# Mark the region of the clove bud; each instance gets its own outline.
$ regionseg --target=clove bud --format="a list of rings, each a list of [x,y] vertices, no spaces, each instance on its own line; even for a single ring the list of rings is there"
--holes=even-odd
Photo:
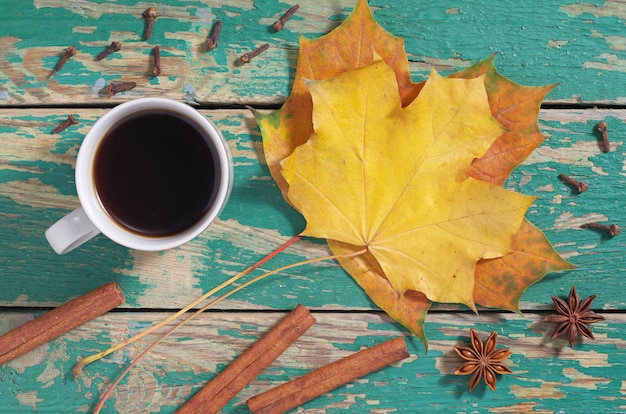
[[[602,138],[602,150],[606,153],[610,151],[610,145],[608,137],[608,127],[606,123],[607,122],[602,121],[597,124],[597,129],[600,133]]]
[[[50,78],[56,74],[64,65],[70,58],[76,54],[76,47],[74,46],[69,46],[64,52],[60,59],[55,66],[52,71],[49,75],[48,78]]]
[[[116,41],[113,41],[108,47],[99,54],[98,54],[94,60],[99,61],[103,59],[107,56],[114,52],[121,50],[121,43]]]
[[[273,27],[276,32],[280,31],[285,28],[285,24],[299,8],[299,4],[296,4],[289,9],[274,23]]]
[[[621,228],[615,224],[609,225],[611,226],[604,225],[597,223],[586,223],[579,226],[582,228],[591,229],[595,229],[603,231],[610,235],[612,237],[619,235],[621,232]]]
[[[587,190],[588,188],[588,184],[584,182],[580,182],[575,180],[568,176],[562,173],[558,176],[564,183],[569,185],[573,188],[579,193],[581,193]]]
[[[153,32],[154,22],[157,18],[157,14],[155,8],[151,7],[143,11],[143,16],[145,20],[146,24],[144,34],[144,40],[147,40],[151,38]]]
[[[105,88],[105,93],[109,95],[114,95],[120,92],[131,90],[136,87],[136,82],[124,82],[120,83],[110,84]]]
[[[207,40],[206,44],[207,48],[208,51],[212,50],[216,48],[218,44],[218,39],[222,29],[222,21],[218,20],[219,21],[216,21],[214,25],[210,36]]]
[[[153,49],[154,57],[154,64],[152,72],[155,77],[159,76],[161,72],[160,57],[160,47],[156,45]]]
[[[54,134],[58,133],[64,130],[70,126],[71,125],[73,125],[78,124],[73,115],[69,115],[67,119],[54,128],[53,133]]]
[[[263,52],[269,48],[269,43],[266,43],[261,46],[255,50],[251,52],[243,54],[240,58],[241,63],[247,64],[248,63],[255,57]]]

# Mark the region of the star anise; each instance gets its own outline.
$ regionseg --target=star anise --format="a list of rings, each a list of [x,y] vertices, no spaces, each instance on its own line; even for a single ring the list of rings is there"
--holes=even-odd
[[[490,389],[495,391],[496,387],[496,374],[507,374],[512,373],[510,369],[501,362],[513,353],[507,348],[496,348],[497,342],[497,333],[493,331],[484,344],[478,336],[475,330],[470,329],[470,339],[472,348],[461,346],[456,346],[455,350],[462,358],[466,360],[454,373],[458,375],[466,375],[471,374],[469,384],[469,389],[471,393],[482,377]]]
[[[553,339],[562,335],[566,335],[573,350],[574,342],[579,334],[591,339],[595,339],[589,324],[597,322],[606,319],[590,310],[591,305],[596,296],[595,294],[581,301],[577,295],[575,287],[571,287],[567,302],[564,300],[554,296],[552,297],[557,313],[545,317],[543,321],[558,323],[551,338]]]

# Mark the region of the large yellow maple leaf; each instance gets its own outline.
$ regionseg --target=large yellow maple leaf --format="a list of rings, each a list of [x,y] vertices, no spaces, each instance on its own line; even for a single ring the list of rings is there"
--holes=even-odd
[[[534,199],[467,176],[466,171],[473,161],[483,155],[504,130],[492,117],[483,79],[445,79],[433,71],[417,98],[406,107],[402,106],[394,71],[382,61],[359,69],[349,71],[330,80],[307,82],[313,101],[313,135],[282,162],[282,175],[289,184],[288,199],[308,220],[304,235],[323,238],[367,249],[376,260],[393,289],[401,296],[408,290],[422,292],[430,301],[463,303],[475,310],[473,292],[475,267],[478,260],[501,257],[511,252],[511,240],[521,226],[525,212]]]
[[[410,104],[425,85],[411,83],[403,40],[385,31],[376,23],[366,0],[358,0],[357,6],[344,22],[328,34],[313,40],[301,38],[296,72],[291,94],[280,109],[268,114],[255,113],[262,133],[266,161],[272,175],[287,201],[289,186],[281,174],[281,162],[299,146],[307,142],[313,131],[312,115],[313,103],[305,80],[330,79],[349,70],[369,65],[379,56],[394,70],[403,107]],[[537,117],[542,99],[554,86],[527,87],[516,84],[498,73],[494,65],[494,55],[487,59],[450,76],[468,79],[483,77],[491,112],[496,121],[506,129],[483,155],[473,161],[465,174],[476,179],[501,186],[513,169],[523,161],[544,139],[538,128]],[[525,219],[520,229],[511,240],[512,253],[492,259],[482,259],[476,264],[474,292],[474,303],[484,306],[519,311],[519,301],[526,289],[549,272],[573,268],[553,248],[543,233]],[[394,289],[375,257],[368,253],[362,255],[338,259],[341,265],[367,293],[378,306],[416,335],[428,348],[424,329],[424,321],[431,303],[422,292],[408,290],[401,294]],[[361,251],[360,247],[328,238],[328,244],[333,253],[339,255]]]
[[[454,73],[449,77],[470,79],[483,76],[492,115],[499,123],[507,128],[483,156],[473,161],[467,172],[468,176],[501,186],[508,176],[544,139],[538,128],[537,117],[542,99],[555,86],[527,87],[516,84],[498,73],[494,65],[494,55],[462,71]],[[575,268],[571,264],[562,259],[542,232],[525,219],[520,229],[512,240],[512,252],[502,257],[481,260],[477,263],[475,273],[474,300],[476,304],[487,307],[510,310],[520,313],[519,302],[526,289],[550,272]],[[424,321],[431,303],[421,292],[411,291],[400,294],[395,291],[371,254],[338,259],[342,266],[367,293],[378,306],[412,332],[428,347],[424,329]],[[329,239],[328,244],[334,254],[340,255],[358,252],[359,248]]]

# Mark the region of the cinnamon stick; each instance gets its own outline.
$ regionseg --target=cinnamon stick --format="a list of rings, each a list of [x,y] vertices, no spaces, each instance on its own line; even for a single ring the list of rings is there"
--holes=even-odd
[[[283,413],[353,380],[405,358],[409,356],[404,339],[399,337],[367,349],[363,350],[320,368],[310,373],[262,393],[251,398],[247,401],[248,407],[253,414]]]
[[[304,306],[298,305],[295,309],[250,348],[240,356],[175,412],[176,414],[199,413],[206,414],[219,412],[230,400],[255,378],[309,328],[315,323],[315,319]]]
[[[29,351],[51,340],[96,317],[101,315],[122,304],[125,300],[123,292],[115,282],[110,282],[51,311],[11,331],[0,337],[0,365]]]

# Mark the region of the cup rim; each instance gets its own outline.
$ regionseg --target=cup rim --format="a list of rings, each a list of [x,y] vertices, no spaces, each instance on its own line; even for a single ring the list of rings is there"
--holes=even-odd
[[[231,193],[233,182],[233,172],[232,157],[227,142],[212,122],[189,105],[166,98],[139,98],[121,104],[111,109],[96,121],[86,135],[80,147],[76,161],[75,178],[77,192],[81,205],[92,222],[103,234],[115,242],[129,248],[147,251],[162,251],[179,246],[195,238],[215,220],[226,204]],[[137,112],[154,109],[173,111],[183,116],[204,130],[215,149],[220,171],[219,185],[213,204],[196,224],[182,232],[174,235],[156,237],[146,236],[130,231],[112,219],[102,205],[97,194],[93,177],[94,157],[101,141],[115,123]]]

